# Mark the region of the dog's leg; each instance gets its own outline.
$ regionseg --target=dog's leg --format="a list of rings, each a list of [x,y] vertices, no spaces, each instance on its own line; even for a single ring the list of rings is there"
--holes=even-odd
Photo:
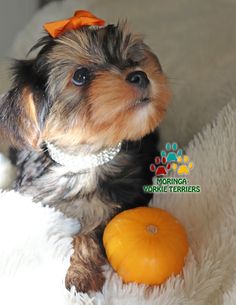
[[[94,232],[93,233],[81,234],[74,236],[73,243],[74,253],[71,257],[71,264],[67,272],[66,278],[65,280],[66,288],[69,289],[73,286],[75,286],[77,292],[92,292],[99,291],[102,289],[105,279],[102,271],[102,267],[106,261],[96,236]]]

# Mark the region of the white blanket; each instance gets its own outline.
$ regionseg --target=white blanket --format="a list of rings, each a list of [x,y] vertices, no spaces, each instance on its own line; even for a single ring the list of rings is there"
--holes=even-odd
[[[64,287],[64,278],[72,251],[71,246],[71,236],[79,230],[79,225],[76,221],[66,218],[60,213],[48,208],[44,208],[31,202],[30,198],[25,198],[13,192],[6,192],[0,193],[0,304],[7,305],[19,304],[30,305],[62,305],[83,304],[118,305],[116,304],[137,305],[141,304],[150,305],[195,305],[208,304],[215,305],[219,304],[224,305],[236,304],[236,165],[236,103],[232,102],[230,106],[225,107],[214,123],[206,127],[201,134],[195,137],[188,147],[187,154],[194,163],[194,167],[189,178],[191,184],[197,184],[201,186],[201,193],[179,194],[159,194],[155,196],[153,205],[164,208],[180,219],[187,229],[191,250],[188,256],[182,276],[172,278],[156,289],[147,297],[144,293],[144,287],[133,284],[123,285],[117,275],[107,266],[106,271],[107,280],[102,292],[90,297],[86,295],[78,294],[74,296],[66,291]],[[3,179],[3,169],[6,165],[5,161],[0,159],[0,172]],[[5,172],[5,180],[9,178]]]

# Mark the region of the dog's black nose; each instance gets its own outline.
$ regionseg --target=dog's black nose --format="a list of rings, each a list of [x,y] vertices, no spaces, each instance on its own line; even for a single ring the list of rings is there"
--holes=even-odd
[[[148,88],[147,87],[149,83],[149,80],[145,72],[141,71],[136,71],[129,73],[126,79],[126,81],[127,81],[132,84],[142,89]]]

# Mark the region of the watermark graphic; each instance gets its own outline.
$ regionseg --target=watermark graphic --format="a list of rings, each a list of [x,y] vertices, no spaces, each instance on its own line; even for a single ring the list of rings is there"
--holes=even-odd
[[[189,161],[189,157],[186,155],[182,156],[184,157],[178,157],[177,162],[172,164],[172,169],[177,172],[178,175],[188,175],[190,171],[193,167],[193,162],[191,162]]]
[[[194,164],[187,155],[183,153],[183,150],[179,148],[177,143],[166,143],[165,149],[161,151],[160,156],[155,157],[154,163],[150,164],[150,171],[154,173],[153,181],[153,185],[144,185],[143,189],[145,193],[165,193],[170,192],[183,193],[200,193],[201,189],[200,185],[190,185],[187,177],[194,167]],[[169,172],[173,172],[173,177],[169,177]]]

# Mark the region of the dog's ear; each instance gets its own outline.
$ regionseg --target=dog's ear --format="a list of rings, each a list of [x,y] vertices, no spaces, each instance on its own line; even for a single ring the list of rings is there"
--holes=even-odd
[[[20,61],[15,61],[13,68],[13,85],[11,90],[0,98],[0,134],[3,134],[7,139],[11,141],[12,145],[19,148],[26,148],[32,150],[40,148],[41,138],[41,131],[43,127],[45,116],[48,110],[48,103],[46,98],[45,87],[44,70],[40,75],[36,60],[22,60]]]
[[[26,87],[22,89],[16,88],[11,90],[0,98],[0,130],[4,137],[12,143],[12,145],[21,148],[25,147],[29,149],[38,149],[40,142],[40,129],[37,112],[33,95],[33,93]]]

